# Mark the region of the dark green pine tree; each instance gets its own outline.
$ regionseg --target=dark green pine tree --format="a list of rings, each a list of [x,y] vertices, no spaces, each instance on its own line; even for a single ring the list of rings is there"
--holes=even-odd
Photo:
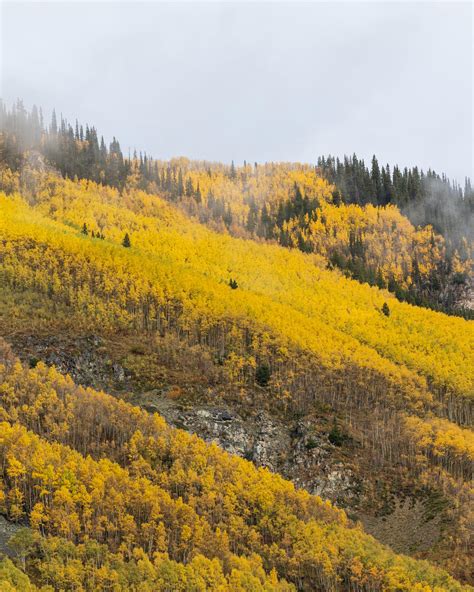
[[[271,234],[272,226],[272,219],[267,206],[266,203],[262,206],[260,222],[260,227],[258,232],[259,236],[262,236],[266,238],[270,238]]]
[[[382,190],[383,198],[382,205],[387,205],[393,201],[393,188],[391,176],[390,169],[389,165],[387,163],[386,167],[382,167]]]
[[[166,170],[166,174],[165,187],[166,191],[170,192],[171,193],[173,188],[173,184],[171,168],[169,166]]]
[[[386,283],[383,277],[383,276],[382,272],[380,268],[377,268],[375,279],[375,284],[381,289],[385,288],[386,287]]]
[[[198,183],[195,195],[195,199],[197,203],[201,203],[202,201],[202,196],[201,194],[199,182]]]
[[[375,154],[372,159],[371,178],[372,183],[376,201],[377,204],[382,205],[384,200],[383,199],[383,192],[381,176],[379,165]]]
[[[181,168],[180,168],[178,173],[177,192],[178,197],[183,197],[185,193],[185,189],[183,180],[183,176]]]
[[[262,387],[266,387],[270,381],[271,375],[270,367],[266,364],[259,364],[256,369],[255,380],[258,385]]]
[[[304,201],[302,193],[297,183],[295,181],[294,185],[294,189],[293,208],[294,214],[298,216],[303,216],[305,212],[304,211]]]
[[[126,233],[122,242],[122,246],[128,248],[132,247],[131,246],[131,243],[130,238],[128,233]]]
[[[188,177],[186,181],[185,192],[186,196],[189,197],[193,196],[194,192],[194,189],[192,181],[190,177]]]
[[[87,225],[88,224],[84,223],[82,229],[82,234],[87,235],[88,235],[88,230]]]
[[[258,208],[253,198],[249,206],[249,210],[246,223],[246,228],[250,233],[254,232],[257,226],[258,218]]]

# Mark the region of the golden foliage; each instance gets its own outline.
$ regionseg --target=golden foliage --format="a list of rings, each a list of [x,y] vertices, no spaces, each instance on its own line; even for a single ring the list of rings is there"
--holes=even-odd
[[[304,491],[297,491],[289,482],[183,432],[168,427],[163,420],[99,392],[76,387],[70,379],[40,363],[35,369],[24,369],[2,345],[0,376],[0,399],[6,421],[0,425],[0,478],[5,495],[1,510],[15,520],[28,516],[32,527],[44,535],[65,538],[45,540],[51,551],[34,572],[39,584],[62,581],[68,569],[54,551],[54,546],[68,548],[66,540],[73,543],[66,555],[78,557],[72,569],[77,582],[85,581],[82,564],[95,552],[104,556],[100,563],[113,571],[138,561],[153,583],[163,568],[170,572],[184,591],[186,578],[204,578],[203,590],[292,590],[291,586],[277,579],[277,575],[295,583],[300,590],[324,590],[345,589],[349,581],[354,590],[365,590],[368,586],[388,590],[462,590],[461,586],[443,572],[424,563],[397,556],[349,523],[343,512]],[[104,549],[91,547],[91,540],[105,545]],[[104,572],[91,571],[97,579],[103,577]],[[113,564],[107,553],[117,555]],[[262,562],[271,571],[264,574]],[[221,588],[215,588],[213,581],[220,582]]]

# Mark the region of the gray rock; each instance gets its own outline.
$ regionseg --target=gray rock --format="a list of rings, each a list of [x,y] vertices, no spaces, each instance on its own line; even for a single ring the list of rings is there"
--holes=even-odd
[[[0,553],[3,553],[7,555],[12,556],[12,552],[8,545],[8,540],[24,526],[18,524],[7,521],[4,517],[0,515]]]

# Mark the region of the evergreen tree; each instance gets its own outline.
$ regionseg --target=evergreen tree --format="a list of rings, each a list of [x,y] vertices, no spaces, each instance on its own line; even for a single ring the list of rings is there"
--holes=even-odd
[[[185,193],[184,183],[183,180],[183,176],[181,168],[179,169],[178,178],[177,191],[178,197],[182,197]]]
[[[198,181],[196,192],[195,195],[195,199],[197,203],[201,203],[202,201],[202,197],[200,189],[200,185]]]
[[[266,387],[270,381],[271,375],[270,367],[266,364],[261,364],[257,366],[255,376],[255,380],[258,385],[262,387]]]
[[[392,202],[393,198],[393,189],[389,165],[387,163],[386,167],[382,167],[382,205],[386,205]]]
[[[122,246],[128,248],[132,247],[131,246],[131,243],[130,238],[128,233],[126,233],[122,242]]]
[[[340,430],[339,426],[335,417],[334,417],[333,421],[333,425],[331,430],[328,436],[329,441],[335,446],[339,447],[342,446],[347,439],[347,436]]]
[[[52,135],[56,136],[58,132],[57,119],[55,109],[53,109],[52,116],[51,125],[50,130]]]
[[[257,226],[258,218],[258,208],[253,199],[249,207],[249,211],[247,216],[246,229],[251,233],[255,232]]]
[[[189,197],[193,196],[194,192],[193,184],[191,179],[189,176],[186,181],[185,192],[186,196]]]
[[[268,208],[265,202],[261,211],[261,216],[260,221],[261,227],[259,230],[259,235],[266,238],[270,238],[272,231],[272,219]]]
[[[383,204],[383,196],[381,175],[377,159],[375,154],[372,159],[371,178],[375,195],[376,203]]]

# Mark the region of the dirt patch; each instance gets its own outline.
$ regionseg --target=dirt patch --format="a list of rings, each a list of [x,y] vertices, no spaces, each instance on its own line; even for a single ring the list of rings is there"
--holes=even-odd
[[[427,510],[425,502],[411,498],[395,500],[394,510],[390,513],[382,516],[370,516],[366,514],[360,514],[359,518],[363,524],[366,531],[389,546],[398,553],[413,553],[427,551],[439,540],[441,533],[441,514],[427,519]]]

